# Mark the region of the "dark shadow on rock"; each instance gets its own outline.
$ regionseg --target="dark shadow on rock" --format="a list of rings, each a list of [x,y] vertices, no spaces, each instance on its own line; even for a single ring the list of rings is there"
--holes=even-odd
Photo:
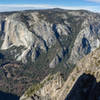
[[[65,100],[100,100],[100,83],[98,83],[96,82],[96,78],[92,75],[88,74],[84,74],[80,76],[77,81],[68,95]]]
[[[4,56],[1,52],[0,55],[0,61],[2,59],[3,61],[4,57]]]
[[[59,38],[59,33],[58,33],[56,28],[56,24],[54,24],[52,28],[54,32],[57,39]]]
[[[91,52],[91,47],[89,41],[84,37],[83,36],[82,43],[82,48],[84,49],[84,53],[87,54]]]
[[[2,23],[1,30],[3,33],[4,31],[5,25],[5,21],[2,21],[1,25]]]
[[[0,91],[0,100],[19,100],[19,97],[13,94],[7,93]]]

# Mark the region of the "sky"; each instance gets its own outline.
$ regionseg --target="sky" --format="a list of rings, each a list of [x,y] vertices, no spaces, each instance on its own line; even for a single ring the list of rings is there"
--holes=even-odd
[[[70,9],[76,10],[79,9],[83,9],[92,11],[96,12],[100,12],[100,0],[0,0],[0,12],[9,11],[16,11],[21,10],[36,9],[40,9],[55,8]]]

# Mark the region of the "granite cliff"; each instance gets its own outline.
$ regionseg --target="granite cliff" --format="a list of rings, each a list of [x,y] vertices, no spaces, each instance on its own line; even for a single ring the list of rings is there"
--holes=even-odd
[[[66,80],[78,61],[96,49],[100,46],[100,14],[91,12],[90,11],[80,10],[72,11],[74,10],[53,9],[49,9],[47,10],[40,10],[13,12],[8,12],[0,13],[0,80],[0,90],[4,92],[7,92],[19,95],[20,96],[24,93],[26,89],[34,83],[36,84],[41,82],[49,73],[54,74],[58,72],[62,73],[64,77],[64,81]]]
[[[100,31],[100,15],[98,14],[87,11],[69,11],[57,9],[52,9],[54,10],[34,11],[26,11],[13,13],[6,15],[2,15],[1,13],[1,19],[0,17],[1,23],[0,21],[1,30],[0,30],[3,43],[1,45],[1,50],[6,50],[14,46],[17,47],[23,46],[23,48],[20,53],[17,51],[13,57],[18,61],[22,61],[23,63],[27,63],[28,57],[30,57],[32,62],[34,62],[41,51],[46,52],[53,46],[57,46],[55,55],[56,54],[51,60],[50,67],[52,67],[56,66],[57,63],[59,63],[59,58],[63,59],[63,56],[66,55],[71,55],[67,58],[69,58],[69,62],[71,60],[75,61],[72,63],[75,63],[81,58],[85,55],[89,53],[99,47],[100,41],[99,43]]]

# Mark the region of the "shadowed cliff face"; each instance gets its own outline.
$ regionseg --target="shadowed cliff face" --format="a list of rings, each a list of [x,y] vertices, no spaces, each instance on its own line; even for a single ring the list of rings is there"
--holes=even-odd
[[[19,97],[13,94],[11,94],[0,91],[0,100],[19,100]]]
[[[99,84],[97,81],[96,83],[96,78],[92,75],[88,74],[85,74],[81,75],[78,79],[70,92],[65,100],[100,100],[100,81]]]

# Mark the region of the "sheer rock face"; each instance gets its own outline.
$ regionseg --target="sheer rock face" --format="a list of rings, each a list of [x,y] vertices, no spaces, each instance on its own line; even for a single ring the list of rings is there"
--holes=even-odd
[[[76,63],[80,57],[80,60],[83,56],[88,54],[92,51],[93,51],[100,46],[100,42],[99,38],[100,34],[100,30],[99,26],[100,28],[100,23],[97,22],[100,20],[100,19],[99,19],[94,22],[93,20],[96,18],[92,19],[94,18],[88,18],[90,19],[85,19],[85,20],[82,24],[80,31],[74,43],[74,45],[71,55],[71,60],[75,62],[73,63]]]
[[[5,26],[3,26],[3,24],[2,22],[0,26],[4,27],[5,36],[4,35],[4,40],[1,47],[1,50],[4,50],[9,48],[13,46],[18,46],[16,47],[23,46],[26,48],[21,55],[17,58],[15,59],[20,60],[22,60],[23,63],[27,62],[26,55],[27,57],[28,52],[32,52],[34,56],[35,56],[35,50],[32,49],[35,48],[39,48],[45,51],[47,51],[47,49],[52,47],[56,42],[57,34],[60,35],[65,35],[67,36],[69,30],[68,29],[68,28],[63,25],[60,24],[56,25],[55,26],[55,30],[53,30],[53,23],[50,23],[44,20],[41,20],[38,18],[39,14],[38,12],[34,13],[22,14],[18,13],[14,14],[11,15],[6,17],[5,22]],[[60,33],[56,33],[55,31],[59,32]],[[36,57],[30,57],[32,58],[36,58]],[[24,60],[22,59],[26,59],[26,61]],[[36,59],[32,59],[33,61]],[[4,28],[0,28],[2,29]],[[0,30],[2,31],[4,30]]]
[[[12,19],[8,19],[10,18],[6,19],[5,32],[6,33],[5,36],[4,41],[1,48],[3,51],[3,49],[7,49],[11,46],[13,45],[18,46],[22,45],[26,47],[28,47],[30,45],[31,46],[34,41],[32,37],[33,37],[31,31],[30,33],[24,24],[20,22],[20,23]]]
[[[21,61],[24,63],[27,63],[27,56],[31,55],[32,52],[32,56],[30,57],[32,61],[35,61],[37,57],[36,58],[35,52],[37,51],[33,48],[39,48],[44,51],[46,51],[58,42],[61,46],[62,50],[64,47],[69,50],[69,55],[71,55],[69,61],[70,63],[70,60],[74,62],[73,63],[75,63],[81,58],[85,55],[89,53],[99,46],[100,42],[99,44],[100,24],[100,18],[99,14],[97,14],[85,11],[74,11],[52,10],[48,10],[48,12],[46,11],[38,11],[22,12],[12,13],[7,15],[7,14],[2,15],[0,19],[0,28],[1,32],[0,33],[3,33],[4,31],[3,38],[3,42],[1,46],[1,49],[4,50],[9,48],[13,46],[18,46],[16,47],[22,46],[26,47],[25,48],[21,54],[17,58],[15,57],[16,60]],[[63,40],[67,42],[62,45],[63,38],[61,38],[62,36],[67,37]],[[68,46],[66,45],[68,41],[73,41],[73,44],[69,43]],[[56,60],[55,64],[58,64],[58,60]],[[69,40],[65,40],[71,38],[73,39]],[[52,60],[53,60],[56,58],[54,57]],[[68,48],[73,48],[71,49]]]

